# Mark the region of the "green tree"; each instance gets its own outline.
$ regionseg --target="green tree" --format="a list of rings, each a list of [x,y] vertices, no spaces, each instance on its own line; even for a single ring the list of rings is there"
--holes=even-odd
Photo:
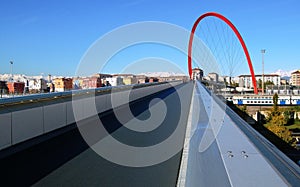
[[[288,109],[284,111],[283,114],[285,119],[287,123],[287,125],[292,125],[294,122],[294,116],[295,112],[289,109]]]
[[[266,86],[270,85],[274,85],[275,84],[271,81],[270,80],[266,81],[264,85]]]
[[[294,106],[293,110],[297,112],[299,112],[300,110],[300,106]]]
[[[258,88],[262,88],[262,80],[260,78],[257,83],[258,84]]]
[[[273,112],[278,112],[278,95],[276,92],[273,96]]]
[[[284,116],[280,110],[279,112],[278,105],[278,95],[276,92],[273,97],[273,107],[271,112],[269,116],[268,122],[266,125],[266,127],[284,141],[288,143],[293,146],[295,146],[295,144],[290,132],[288,128],[285,126],[288,122],[288,118]]]
[[[281,115],[277,116],[273,116],[272,120],[270,122],[268,126],[267,124],[267,128],[275,134],[284,141],[290,144],[290,145],[294,145],[294,143],[293,139],[291,135],[291,132],[284,126],[285,122],[284,117]]]
[[[241,110],[245,113],[247,113],[247,105],[243,105]]]

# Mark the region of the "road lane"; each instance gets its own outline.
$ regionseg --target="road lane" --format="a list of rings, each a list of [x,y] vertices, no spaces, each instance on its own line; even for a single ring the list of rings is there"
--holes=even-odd
[[[181,152],[179,152],[164,162],[155,165],[144,167],[134,167],[122,166],[111,162],[101,157],[92,150],[85,142],[76,128],[61,135],[6,158],[0,160],[0,165],[1,169],[0,174],[0,186],[26,186],[34,184],[36,186],[134,186],[175,186],[181,157]],[[185,91],[177,92],[172,88],[154,95],[144,100],[133,102],[130,106],[133,114],[138,115],[142,120],[146,119],[150,116],[148,108],[149,102],[154,98],[160,98],[164,101],[169,111],[163,124],[156,129],[147,133],[138,133],[127,129],[120,124],[112,112],[108,112],[104,115],[99,115],[105,127],[111,134],[115,138],[130,145],[140,147],[154,145],[168,138],[174,131],[178,122],[178,115],[183,115],[184,121],[181,125],[186,125],[192,90],[192,84],[185,84],[178,87]],[[182,106],[178,106],[178,94],[184,94],[184,99]],[[185,132],[183,130],[182,136],[178,138],[183,140]],[[139,155],[140,158],[147,157],[147,155]],[[95,142],[100,141],[97,138]],[[93,126],[92,121],[90,125]]]

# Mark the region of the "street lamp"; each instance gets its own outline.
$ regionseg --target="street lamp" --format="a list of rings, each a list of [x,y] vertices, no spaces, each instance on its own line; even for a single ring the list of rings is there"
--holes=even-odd
[[[266,51],[267,50],[263,49],[261,50],[262,56],[262,95],[264,95],[264,55]]]
[[[11,80],[13,83],[13,61],[10,61],[11,67]]]
[[[13,79],[13,61],[10,61],[11,67],[11,80],[12,84],[11,82],[12,86],[14,86]],[[13,98],[14,96],[14,88],[13,90]]]

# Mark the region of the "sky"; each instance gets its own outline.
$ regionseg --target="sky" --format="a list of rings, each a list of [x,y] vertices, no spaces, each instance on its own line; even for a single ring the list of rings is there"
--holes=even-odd
[[[248,1],[230,0],[113,0],[23,0],[0,0],[0,74],[11,73],[10,61],[14,61],[13,70],[15,74],[38,75],[53,75],[72,76],[76,74],[77,68],[84,55],[97,40],[114,30],[125,25],[145,21],[157,21],[171,23],[190,30],[198,17],[207,12],[217,12],[225,16],[236,26],[243,37],[251,56],[254,69],[256,73],[262,73],[261,49],[266,49],[265,58],[265,73],[270,73],[280,69],[288,71],[300,69],[300,54],[299,50],[300,38],[300,0],[254,0]],[[140,46],[134,46],[139,49],[132,51],[133,46],[126,52],[116,54],[112,60],[118,61],[106,66],[101,72],[112,73],[118,73],[135,61],[149,57],[155,57],[175,62],[181,71],[187,73],[186,56],[164,46],[145,44]],[[165,71],[169,70],[162,65],[158,70]],[[143,72],[147,72],[147,68],[144,68]]]

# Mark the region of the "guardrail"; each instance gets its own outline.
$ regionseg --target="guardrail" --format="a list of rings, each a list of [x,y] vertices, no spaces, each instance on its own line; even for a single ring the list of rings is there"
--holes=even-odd
[[[116,107],[125,104],[124,101],[128,101],[128,97],[130,102],[144,97],[182,83],[182,81],[172,81],[174,82],[162,83],[153,83],[134,85],[130,85],[114,87],[108,87],[84,90],[78,90],[65,92],[53,93],[1,99],[0,102],[0,150],[7,148],[11,146],[41,135],[48,133],[52,131],[74,123],[79,120],[83,120],[108,110],[112,108],[112,101],[111,103],[112,93],[114,93],[113,99],[116,99],[113,106]],[[73,111],[73,105],[81,107],[76,107],[76,111]]]

